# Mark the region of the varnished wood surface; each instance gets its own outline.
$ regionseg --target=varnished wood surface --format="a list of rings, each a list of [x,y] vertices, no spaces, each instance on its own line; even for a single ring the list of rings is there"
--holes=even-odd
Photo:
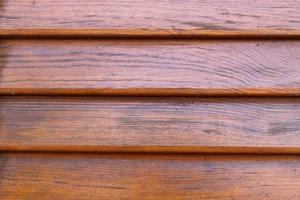
[[[117,40],[75,40],[1,40],[0,45],[0,61],[1,67],[0,94],[54,94],[65,95],[69,94],[84,95],[166,95],[197,96],[214,95],[282,96],[300,96],[300,46],[298,41],[223,41],[219,40],[201,41],[192,40],[188,41],[167,41],[157,40],[151,41]]]
[[[40,199],[49,200],[72,199],[84,200],[105,199],[109,200],[120,199],[145,199],[149,200],[170,199],[193,199],[252,200],[261,199],[268,200],[279,199],[292,200],[299,199],[300,177],[300,164],[299,156],[241,156],[203,155],[185,156],[175,155],[171,156],[165,155],[87,155],[37,154],[0,154],[0,196],[2,200],[33,200]]]
[[[155,0],[142,1],[126,0],[122,1],[114,0],[106,0],[102,1],[92,0],[70,0],[66,1],[50,0],[2,0],[0,6],[0,29],[53,29],[57,28],[68,29],[72,28],[83,29],[126,30],[140,29],[141,30],[155,30],[174,31],[197,30],[201,29],[210,30],[299,30],[300,26],[300,0],[280,0],[274,1],[268,0],[262,1],[242,0],[244,1],[235,0],[221,1],[217,0],[209,1],[191,0],[184,2],[179,1]]]
[[[0,0],[0,200],[39,200],[148,199],[205,199],[242,200],[273,199],[295,200],[300,198],[300,97],[300,61],[300,0],[277,1],[239,0],[192,0],[184,1],[82,0]]]
[[[193,98],[133,98],[73,97],[31,97],[2,97],[0,101],[1,112],[0,117],[0,150],[5,151],[67,151],[106,152],[110,151],[127,152],[174,152],[193,153],[197,152],[228,153],[300,153],[300,98],[270,99],[265,98],[249,99],[244,98],[238,99],[225,99],[210,98],[203,99]]]

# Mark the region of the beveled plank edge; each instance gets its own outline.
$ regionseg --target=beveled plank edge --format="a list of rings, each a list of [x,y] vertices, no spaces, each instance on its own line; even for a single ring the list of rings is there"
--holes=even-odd
[[[175,30],[171,29],[169,30],[159,29],[155,30],[141,29],[0,29],[0,39],[14,39],[18,38],[39,39],[43,38],[60,39],[90,38],[127,39],[147,39],[151,38],[162,39],[300,39],[300,30],[205,30],[201,29],[187,30]]]
[[[81,145],[27,145],[14,144],[10,145],[0,145],[0,152],[47,152],[78,153],[143,153],[166,154],[200,154],[204,153],[213,154],[300,154],[300,147],[266,146],[103,146]]]
[[[160,96],[165,97],[169,96],[180,97],[243,97],[300,97],[300,88],[297,87],[293,88],[227,88],[163,88],[0,88],[0,95],[14,96],[19,95],[35,95],[33,96],[41,95],[52,96],[50,95],[73,96],[79,96],[77,95],[86,96]]]

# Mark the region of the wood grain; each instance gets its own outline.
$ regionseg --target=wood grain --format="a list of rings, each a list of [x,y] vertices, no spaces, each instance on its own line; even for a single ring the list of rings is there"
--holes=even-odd
[[[300,153],[300,99],[296,98],[274,99],[252,99],[238,98],[230,99],[226,98],[222,99],[176,98],[107,98],[91,97],[87,98],[81,97],[39,97],[3,97],[0,101],[0,151],[30,151],[103,152],[153,152],[196,153],[202,152],[221,153]]]
[[[296,41],[223,41],[217,40],[203,41],[189,40],[167,41],[155,40],[151,41],[125,40],[91,40],[1,40],[0,45],[0,94],[21,94],[25,95],[36,94],[44,94],[65,95],[69,94],[82,95],[155,95],[202,96],[209,95],[214,96],[218,95],[225,96],[243,95],[254,96],[300,96],[300,43]]]
[[[178,33],[193,30],[261,30],[299,30],[300,26],[300,0],[290,0],[286,1],[282,0],[273,1],[269,0],[264,1],[242,0],[244,1],[233,0],[221,1],[217,0],[209,1],[190,0],[185,2],[164,0],[160,1],[156,0],[141,1],[127,0],[122,1],[114,0],[106,0],[102,1],[92,0],[69,0],[65,1],[51,0],[2,0],[0,6],[0,29],[11,30],[38,29],[97,29],[114,34],[114,30],[123,31],[121,30],[130,31],[134,30],[145,31],[158,31],[162,33]]]
[[[239,200],[246,199],[250,200],[261,199],[269,200],[278,199],[292,200],[299,199],[300,177],[300,167],[299,156],[216,156],[205,155],[183,156],[175,155],[171,157],[164,155],[82,155],[41,154],[2,154],[0,158],[0,196],[2,200],[8,200],[12,199],[19,200],[23,199],[30,200],[42,199],[47,200],[70,199],[87,200],[106,199],[111,200],[118,199],[175,199],[206,199]]]
[[[186,1],[154,0],[143,1],[127,0],[65,0],[0,0],[0,200],[43,200],[150,199],[214,199],[233,200],[280,199],[289,200],[300,199],[300,97],[300,83],[300,0],[275,1],[241,0],[190,0]]]

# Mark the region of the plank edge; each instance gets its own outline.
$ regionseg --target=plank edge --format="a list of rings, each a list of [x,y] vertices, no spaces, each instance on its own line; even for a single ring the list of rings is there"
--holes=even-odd
[[[31,39],[38,38],[36,39],[46,38],[57,39],[92,38],[133,39],[147,39],[151,38],[162,39],[300,39],[300,30],[230,30],[208,30],[200,29],[186,30],[164,29],[150,30],[152,29],[0,29],[0,38],[6,39],[27,38]]]
[[[0,88],[0,95],[12,96],[25,95],[38,95],[73,96],[137,96],[161,96],[165,97],[169,96],[188,97],[188,96],[193,97],[245,97],[300,97],[300,88],[297,87],[293,88],[284,88],[280,87],[276,88],[214,88],[33,88],[35,87],[29,88]]]
[[[10,145],[0,145],[0,152],[52,152],[75,153],[159,153],[166,154],[164,153],[185,154],[199,154],[203,153],[220,154],[300,154],[300,147],[296,147],[272,146],[103,146],[81,145],[26,145],[12,144]]]

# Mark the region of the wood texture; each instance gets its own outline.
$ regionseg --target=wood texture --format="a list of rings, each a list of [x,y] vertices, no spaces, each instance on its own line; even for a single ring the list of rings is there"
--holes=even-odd
[[[127,0],[123,1],[113,0],[106,0],[102,1],[92,0],[70,0],[66,1],[50,0],[2,0],[0,6],[0,29],[55,29],[60,28],[65,29],[87,29],[120,30],[132,30],[137,29],[141,30],[176,31],[197,30],[201,29],[212,30],[299,30],[300,26],[300,0],[294,0],[260,1],[246,0],[241,1],[235,0],[221,1],[217,0],[209,1],[190,0],[185,2],[178,1],[156,0],[141,1]]]
[[[216,95],[289,96],[300,96],[300,46],[298,41],[225,41],[216,40],[208,41],[165,41],[157,40],[151,41],[79,40],[74,41],[68,40],[2,40],[0,44],[0,61],[1,67],[0,94],[55,94],[64,95],[68,94],[85,95],[170,95],[193,96]]]
[[[0,200],[43,200],[150,199],[211,199],[234,200],[278,199],[291,200],[300,199],[300,15],[300,0],[240,0],[189,0],[184,2],[172,0],[149,0],[145,1],[121,0],[0,0]]]
[[[44,98],[32,97],[3,97],[0,101],[1,112],[0,117],[0,151],[75,151],[98,152],[105,151],[134,152],[166,152],[189,153],[199,152],[226,153],[300,153],[300,99],[233,99],[163,98],[99,98],[51,97]]]
[[[279,199],[292,200],[299,199],[300,177],[300,167],[299,156],[221,156],[197,155],[193,156],[141,155],[76,155],[44,154],[2,154],[0,158],[0,196],[2,200],[19,200],[23,199],[30,200],[42,199],[46,200],[71,199],[85,200],[104,199],[112,200],[117,199],[175,199],[206,199],[239,200],[246,199],[250,200],[263,199],[268,200]]]

